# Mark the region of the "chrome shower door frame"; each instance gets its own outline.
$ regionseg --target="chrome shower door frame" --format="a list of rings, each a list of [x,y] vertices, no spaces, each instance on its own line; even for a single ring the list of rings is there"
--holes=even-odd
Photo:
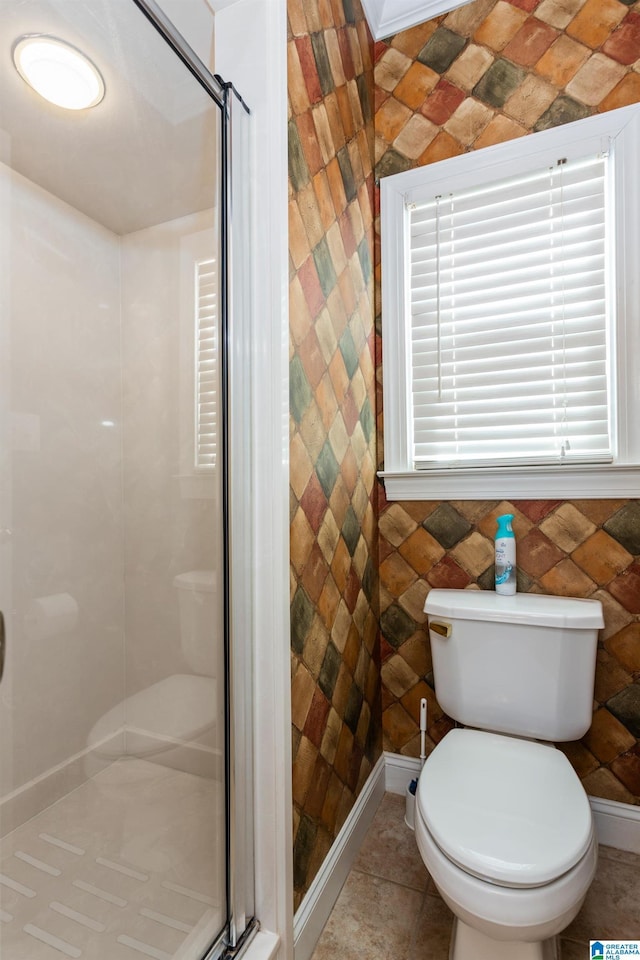
[[[250,284],[243,279],[249,274],[252,227],[250,186],[248,173],[250,161],[250,111],[231,83],[211,73],[154,0],[132,0],[220,109],[222,137],[220,202],[221,234],[221,306],[220,317],[222,489],[223,525],[225,704],[226,866],[227,924],[219,939],[208,949],[205,960],[239,955],[257,932],[258,924],[254,916],[253,712],[252,707],[253,670],[250,639],[253,631],[253,591],[251,556],[253,522],[251,497],[244,495],[251,475],[251,383],[246,375],[252,350]]]

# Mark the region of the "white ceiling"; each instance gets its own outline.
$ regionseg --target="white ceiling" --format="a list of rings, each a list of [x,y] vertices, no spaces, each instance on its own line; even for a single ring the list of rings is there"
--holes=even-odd
[[[379,40],[450,11],[470,1],[468,0],[361,0],[370,30],[375,40]]]
[[[15,170],[120,235],[210,207],[214,205],[218,110],[212,101],[131,0],[0,0],[0,159]],[[15,39],[26,33],[47,33],[64,39],[83,50],[99,68],[106,82],[106,96],[100,105],[86,111],[68,112],[47,103],[26,85],[13,66],[11,51]],[[212,50],[213,18],[204,0],[178,0],[183,11],[187,8],[201,27],[201,48]],[[164,0],[163,6],[170,12],[171,0]]]

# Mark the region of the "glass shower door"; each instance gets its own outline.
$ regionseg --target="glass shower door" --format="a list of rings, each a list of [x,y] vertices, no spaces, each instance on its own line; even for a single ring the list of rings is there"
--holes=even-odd
[[[61,956],[109,960],[201,958],[228,929],[227,879],[227,710],[228,556],[225,484],[225,296],[224,89],[208,90],[131,0],[25,0],[0,5],[1,64],[0,135],[1,354],[0,583],[7,638],[6,669],[0,687],[0,954],[4,960],[54,960]],[[90,109],[70,110],[49,103],[20,76],[11,57],[17,42],[33,35],[51,36],[82,51],[101,73],[105,97]]]

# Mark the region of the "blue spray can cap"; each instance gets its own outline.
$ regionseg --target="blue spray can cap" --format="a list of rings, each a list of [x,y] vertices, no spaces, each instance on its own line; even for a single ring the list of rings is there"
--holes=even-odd
[[[498,526],[497,527],[495,538],[514,538],[515,536],[511,524],[514,518],[514,514],[505,514],[497,517],[496,520]]]

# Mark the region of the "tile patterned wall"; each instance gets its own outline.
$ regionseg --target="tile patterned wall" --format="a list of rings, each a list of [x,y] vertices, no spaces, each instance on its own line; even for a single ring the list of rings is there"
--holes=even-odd
[[[379,177],[531,133],[640,100],[640,4],[609,0],[476,0],[450,13],[376,44],[376,172]]]
[[[599,644],[593,725],[581,742],[562,746],[591,795],[640,804],[640,501],[415,502],[387,503],[380,490],[379,549],[383,725],[385,748],[414,756],[420,751],[417,718],[420,697],[429,701],[429,748],[452,726],[435,701],[422,606],[431,586],[492,588],[495,516],[506,511],[515,513],[520,590],[600,598],[604,606],[606,625]],[[640,3],[611,0],[477,0],[375,45],[375,94],[376,174],[381,177],[554,126],[640,100]],[[381,397],[378,401],[379,453],[383,450]],[[381,348],[378,338],[377,363],[379,384]],[[376,265],[379,304],[379,258]]]
[[[288,0],[289,137],[290,373],[292,702],[295,904],[297,908],[380,753],[379,657],[377,603],[377,529],[375,508],[376,460],[373,277],[373,44],[358,0]]]

